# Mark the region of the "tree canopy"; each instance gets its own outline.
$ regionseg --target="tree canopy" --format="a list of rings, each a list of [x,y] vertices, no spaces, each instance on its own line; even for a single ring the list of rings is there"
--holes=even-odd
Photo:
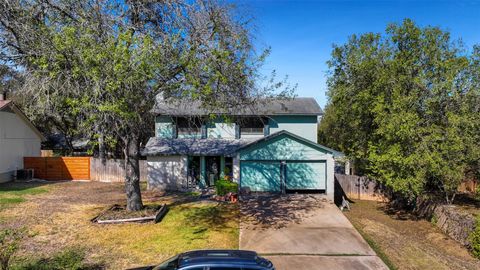
[[[425,191],[442,191],[448,203],[453,200],[460,182],[470,175],[479,175],[480,146],[478,142],[480,138],[480,45],[468,51],[460,41],[452,40],[449,33],[436,27],[420,27],[407,18],[402,24],[390,24],[384,34],[372,33],[351,36],[346,44],[334,46],[331,59],[328,63],[331,71],[328,80],[328,104],[319,128],[319,141],[343,151],[354,160],[357,171],[380,181],[396,193],[412,199]]]
[[[276,91],[285,85],[281,82],[261,86],[257,83],[263,78],[258,71],[268,53],[268,49],[258,52],[253,48],[250,18],[245,18],[231,5],[216,0],[120,1],[96,0],[77,1],[63,0],[13,0],[0,3],[0,60],[22,68],[25,82],[19,97],[27,111],[35,120],[71,136],[79,135],[98,140],[100,150],[110,143],[120,144],[125,158],[126,176],[127,208],[131,210],[142,209],[139,182],[139,168],[138,163],[140,146],[153,132],[153,116],[150,112],[159,93],[164,96],[200,101],[203,107],[230,111],[263,97],[290,93],[290,88],[284,88],[285,92]]]

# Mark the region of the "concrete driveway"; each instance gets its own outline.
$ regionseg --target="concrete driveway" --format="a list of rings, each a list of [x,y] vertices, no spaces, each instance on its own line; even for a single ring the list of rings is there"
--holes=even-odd
[[[279,270],[288,269],[318,270],[323,269],[388,269],[348,220],[334,204],[328,202],[323,195],[296,195],[257,197],[253,197],[242,202],[241,207],[242,217],[240,227],[240,249],[254,250],[270,259]]]

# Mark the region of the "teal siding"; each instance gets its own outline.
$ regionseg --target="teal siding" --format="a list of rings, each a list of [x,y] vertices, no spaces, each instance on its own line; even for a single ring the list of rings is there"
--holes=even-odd
[[[266,141],[260,143],[252,148],[247,149],[240,154],[241,160],[316,160],[323,159],[328,151],[318,148],[314,148],[294,138],[287,136],[279,136],[279,137]]]
[[[326,162],[295,162],[293,163],[286,163],[286,188],[290,190],[301,189],[326,189]]]
[[[155,119],[155,131],[156,137],[163,138],[173,138],[173,127],[174,127],[172,118],[167,116],[157,116]]]
[[[241,151],[240,156],[241,164],[240,169],[241,173],[240,178],[240,183],[242,187],[248,187],[253,191],[269,191],[276,192],[281,191],[281,180],[285,179],[286,190],[307,190],[305,189],[325,190],[327,174],[326,163],[329,151],[316,144],[310,143],[287,134],[283,134],[278,136],[251,146]],[[285,166],[280,164],[285,161]]]
[[[280,162],[259,162],[241,161],[241,187],[249,187],[251,191],[260,192],[280,192],[280,181],[281,177],[280,170]]]
[[[317,116],[292,115],[290,116],[272,116],[269,120],[269,124],[270,134],[283,130],[285,130],[302,137],[313,142],[317,142]]]

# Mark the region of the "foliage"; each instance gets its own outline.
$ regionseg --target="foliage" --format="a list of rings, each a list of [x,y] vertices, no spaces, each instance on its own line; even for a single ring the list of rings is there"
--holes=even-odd
[[[215,185],[217,194],[222,196],[225,195],[230,192],[235,193],[239,192],[238,191],[238,184],[232,181],[231,181],[224,179],[220,179],[215,182]]]
[[[366,33],[360,36],[352,35],[346,44],[334,47],[329,65],[331,72],[328,82],[329,101],[319,128],[319,141],[344,152],[354,160],[356,170],[382,182],[396,194],[400,194],[411,201],[424,191],[442,191],[448,203],[453,201],[459,184],[468,172],[478,173],[480,154],[478,142],[480,135],[480,47],[476,46],[468,53],[459,42],[452,41],[449,33],[435,27],[420,27],[408,19],[401,24],[392,24],[387,27],[385,34]]]
[[[477,218],[475,228],[470,234],[468,239],[470,243],[471,249],[472,254],[477,258],[480,259],[480,219],[478,216]]]
[[[47,123],[51,130],[58,130],[68,138],[77,137],[90,138],[98,148],[99,155],[103,155],[107,148],[118,149],[119,144],[125,161],[127,205],[128,210],[140,210],[142,205],[139,183],[139,149],[153,133],[153,116],[150,112],[157,98],[171,101],[178,98],[199,102],[205,109],[228,112],[253,103],[262,97],[290,94],[290,87],[279,93],[275,92],[284,86],[284,82],[267,81],[266,85],[260,85],[258,81],[264,79],[259,70],[269,52],[268,48],[259,54],[254,51],[249,18],[239,17],[233,6],[216,0],[198,1],[173,0],[169,1],[114,1],[102,0],[72,1],[66,0],[46,1],[40,0],[26,1],[14,0],[0,4],[0,45],[3,49],[0,60],[13,63],[23,69],[26,81],[20,96],[29,114],[40,116],[32,119]],[[73,150],[70,138],[67,142]]]
[[[0,232],[0,266],[2,270],[6,270],[10,269],[10,262],[12,258],[18,249],[20,242],[25,236],[25,230],[21,229],[2,229]]]

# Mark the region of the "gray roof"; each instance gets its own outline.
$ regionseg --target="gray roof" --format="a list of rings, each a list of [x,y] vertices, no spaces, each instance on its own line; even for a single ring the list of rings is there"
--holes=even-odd
[[[217,156],[221,155],[226,156],[233,156],[240,150],[248,148],[261,142],[270,140],[281,135],[286,135],[297,139],[313,147],[322,149],[332,154],[336,158],[344,157],[343,153],[311,141],[287,131],[283,130],[274,133],[268,136],[254,139],[220,139],[216,138],[196,139],[189,138],[173,139],[151,137],[147,143],[142,153],[145,156],[172,155],[192,155],[213,156]]]
[[[142,153],[144,156],[167,155],[195,155],[214,156],[223,155],[228,156],[234,154],[239,148],[252,142],[252,140],[240,139],[220,139],[216,138],[196,139],[188,138],[170,139],[151,137],[147,143]]]
[[[257,101],[255,105],[246,105],[239,109],[235,108],[231,108],[233,112],[208,111],[201,107],[201,101],[175,100],[164,100],[160,97],[157,97],[156,104],[152,110],[153,113],[164,115],[177,116],[184,116],[216,114],[243,115],[245,116],[250,115],[254,116],[261,115],[267,116],[276,115],[322,115],[323,113],[320,107],[314,98],[304,97],[299,97],[288,99],[262,99]]]

